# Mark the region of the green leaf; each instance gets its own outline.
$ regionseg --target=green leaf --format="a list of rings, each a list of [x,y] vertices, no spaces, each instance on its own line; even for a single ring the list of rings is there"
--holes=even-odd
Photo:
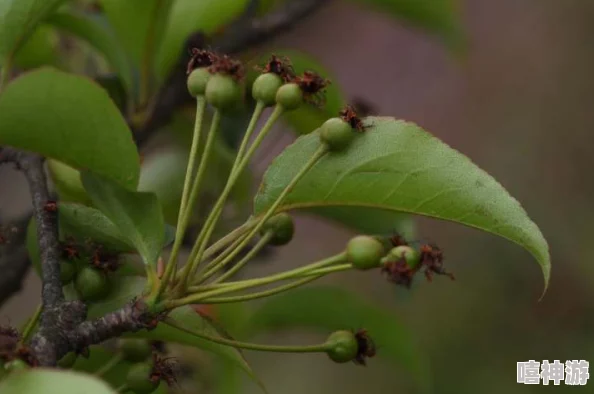
[[[85,171],[81,177],[83,184],[93,203],[97,207],[117,226],[126,239],[132,243],[143,258],[145,264],[155,267],[165,242],[165,227],[162,212],[156,195],[152,193],[130,191],[102,177]]]
[[[248,374],[252,379],[262,387],[262,384],[244,358],[241,352],[237,349],[233,347],[218,344],[193,335],[164,323],[160,323],[154,330],[146,331],[141,331],[131,336],[176,343],[201,349],[213,353],[222,357],[236,367],[238,367]],[[220,337],[219,331],[207,320],[202,317],[189,306],[184,306],[173,310],[168,316],[174,320],[179,324],[193,331],[198,331],[210,336]]]
[[[119,258],[122,265],[118,268],[118,274],[125,275],[144,275],[144,270],[140,267],[129,253],[135,251],[134,246],[127,243],[115,225],[98,210],[77,204],[59,203],[59,234],[60,240],[73,239],[82,244],[92,241],[95,245],[100,245],[108,251],[120,254]],[[32,217],[27,228],[26,246],[35,271],[39,274],[41,270],[40,256],[37,239],[37,230],[36,221]],[[166,235],[172,231],[168,230]]]
[[[128,92],[132,91],[132,69],[125,53],[116,36],[103,25],[96,20],[86,15],[62,12],[59,12],[49,17],[46,21],[51,26],[68,33],[87,42],[104,56],[107,61],[119,76],[123,82]]]
[[[325,95],[325,104],[320,108],[307,104],[294,111],[290,111],[283,115],[283,118],[296,133],[301,135],[310,133],[322,125],[328,118],[337,116],[339,112],[343,109],[346,103],[345,96],[341,89],[337,80],[332,75],[331,71],[310,56],[301,52],[293,50],[275,50],[271,52],[278,56],[285,56],[289,58],[296,72],[301,73],[307,70],[313,70],[323,77],[331,80],[331,85],[327,87]],[[258,60],[257,64],[265,64],[270,58],[269,52]]]
[[[8,85],[0,97],[0,144],[32,151],[48,157],[56,159],[76,168],[89,170],[109,178],[125,187],[136,189],[139,173],[139,157],[129,129],[124,119],[104,90],[88,79],[61,72],[50,68],[42,68],[19,77]]]
[[[59,222],[61,238],[72,237],[79,242],[83,242],[90,240],[105,247],[109,250],[115,252],[133,252],[135,248],[134,244],[128,241],[121,231],[110,219],[97,209],[78,204],[64,203],[60,203],[58,208],[59,214]]]
[[[11,59],[33,33],[39,23],[66,0],[5,0],[0,2],[0,38],[0,66],[3,66],[11,62]]]
[[[25,70],[36,68],[41,66],[48,65],[59,67],[61,62],[56,48],[58,44],[59,38],[55,30],[48,26],[40,25],[19,49],[14,56],[14,65]]]
[[[298,327],[313,329],[328,333],[335,330],[354,329],[365,328],[379,349],[378,356],[384,357],[405,367],[421,385],[428,385],[429,374],[425,368],[425,362],[419,354],[419,350],[413,344],[415,339],[389,311],[376,307],[359,295],[339,288],[317,286],[292,290],[267,299],[251,316],[251,334],[255,335],[260,333]]]
[[[518,244],[528,250],[538,261],[543,272],[546,290],[550,274],[550,259],[547,243],[537,226],[531,221],[522,207],[495,179],[472,163],[468,158],[448,146],[416,125],[386,117],[367,118],[368,129],[358,137],[347,151],[325,157],[300,181],[282,204],[279,210],[333,206],[360,206],[422,215],[459,223],[501,236]],[[305,162],[321,144],[317,133],[301,137],[278,157],[267,171],[255,200],[255,213],[260,214],[268,208]]]
[[[85,394],[116,394],[106,383],[94,376],[75,372],[52,369],[31,369],[10,374],[0,382],[0,391],[4,394],[36,394],[40,393],[49,394],[80,394],[82,388]]]
[[[384,11],[392,14],[396,17],[414,25],[427,30],[439,36],[449,45],[455,48],[461,46],[463,37],[461,18],[458,0],[353,0],[359,3],[373,7],[381,11]]]
[[[51,160],[47,160],[47,166],[52,178],[53,183],[60,198],[60,202],[78,202],[84,204],[90,205],[90,199],[84,188],[80,179],[80,172],[77,170],[57,160],[49,159]]]
[[[163,39],[162,46],[157,58],[157,76],[161,81],[165,79],[175,65],[181,53],[188,50],[184,45],[187,38],[190,34],[199,31],[208,35],[215,32],[230,22],[242,13],[247,4],[247,0],[224,0],[210,1],[176,0],[172,8]]]

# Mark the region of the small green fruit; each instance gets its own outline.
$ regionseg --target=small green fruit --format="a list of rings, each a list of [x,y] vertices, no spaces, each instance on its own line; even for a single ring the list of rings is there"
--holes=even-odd
[[[334,361],[338,363],[345,363],[354,360],[358,353],[358,343],[356,337],[352,332],[345,330],[341,330],[333,333],[327,339],[326,343],[331,346],[327,351],[328,356]]]
[[[205,94],[206,88],[211,75],[207,68],[203,67],[204,68],[198,68],[192,71],[188,77],[187,84],[188,90],[193,97],[201,96]]]
[[[292,217],[288,214],[283,212],[276,215],[270,218],[264,225],[262,229],[262,234],[272,231],[273,235],[269,242],[269,244],[276,246],[280,246],[284,245],[288,243],[292,240],[294,233],[294,223]]]
[[[225,110],[233,107],[240,101],[242,93],[240,85],[231,77],[223,74],[215,74],[210,77],[206,85],[205,97],[208,103],[220,110]]]
[[[131,362],[139,362],[144,361],[152,354],[152,350],[151,346],[148,341],[140,339],[121,339],[119,342],[119,348],[121,352],[124,359]]]
[[[101,299],[109,293],[110,289],[110,284],[106,275],[102,272],[91,267],[84,267],[77,275],[74,284],[76,290],[83,301],[96,301]]]
[[[340,118],[329,118],[320,128],[320,140],[327,145],[329,150],[334,151],[341,151],[347,148],[351,143],[355,136],[355,133],[349,124]]]
[[[371,269],[380,266],[381,260],[385,253],[384,245],[378,240],[372,237],[363,235],[361,236],[357,236],[351,239],[348,243],[346,249],[348,261],[352,263],[355,268],[363,270]]]
[[[151,364],[145,363],[138,363],[131,366],[127,374],[126,383],[130,391],[132,391],[136,394],[149,394],[153,392],[159,385],[159,381],[153,381],[150,379],[152,372],[153,368]]]
[[[11,372],[27,369],[31,366],[21,359],[18,359],[18,358],[4,364],[4,367],[6,371]]]
[[[58,362],[58,366],[65,369],[68,368],[72,367],[76,361],[78,355],[74,352],[69,352],[61,358]]]
[[[278,90],[276,96],[276,103],[281,106],[286,110],[293,110],[298,108],[303,102],[303,93],[298,85],[294,83],[290,83],[281,86]]]
[[[267,73],[259,76],[254,82],[252,88],[252,95],[255,100],[262,102],[266,106],[271,106],[275,104],[277,92],[283,84],[283,80],[279,75],[272,73]]]
[[[75,262],[71,261],[63,260],[61,261],[60,262],[60,277],[62,285],[65,285],[71,282],[74,278],[76,274],[76,266]]]
[[[418,252],[414,249],[408,246],[401,245],[390,250],[388,254],[387,259],[396,261],[404,258],[409,268],[413,269],[417,267],[420,262],[420,256]]]

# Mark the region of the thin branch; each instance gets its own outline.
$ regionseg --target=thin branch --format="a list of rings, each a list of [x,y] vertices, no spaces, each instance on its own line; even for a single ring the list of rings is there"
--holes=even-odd
[[[228,27],[225,33],[214,41],[210,46],[217,51],[228,54],[235,54],[247,48],[261,43],[291,28],[298,22],[328,2],[328,0],[300,0],[288,2],[275,11],[259,18],[255,17],[242,17],[234,24]],[[190,58],[188,52],[184,50],[171,74],[158,93],[152,113],[148,121],[134,132],[137,145],[142,146],[157,131],[168,123],[177,108],[191,101],[191,96],[187,93],[186,80],[186,66]],[[208,46],[206,36],[200,32],[196,32],[186,40],[185,48],[203,48]],[[253,7],[249,7],[244,16],[253,16]]]
[[[96,320],[83,322],[74,329],[67,333],[69,345],[69,350],[80,351],[91,345],[100,343],[111,338],[117,337],[124,333],[131,333],[146,329],[152,329],[163,316],[157,316],[153,315],[149,312],[146,304],[142,301],[133,301],[117,311],[108,314]]]
[[[42,271],[42,302],[45,310],[59,305],[64,299],[60,277],[60,268],[58,244],[57,208],[50,198],[49,190],[42,157],[36,155],[22,153],[17,165],[24,173],[28,182],[33,204],[34,215],[37,225],[37,231]]]
[[[29,186],[37,228],[37,235],[40,254],[42,275],[42,313],[38,333],[32,338],[32,346],[36,351],[36,356],[41,366],[52,366],[56,364],[59,354],[59,345],[65,343],[60,330],[63,326],[63,314],[72,312],[68,309],[69,303],[65,304],[60,277],[60,268],[58,243],[57,207],[50,199],[48,184],[44,168],[44,159],[37,155],[5,147],[0,150],[0,163],[13,162],[25,175]]]

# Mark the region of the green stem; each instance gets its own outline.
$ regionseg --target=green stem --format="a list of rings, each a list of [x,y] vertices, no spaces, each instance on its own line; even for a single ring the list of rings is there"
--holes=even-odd
[[[237,239],[246,234],[247,231],[257,223],[250,219],[232,231],[216,242],[208,248],[206,250],[204,254],[204,259],[209,259],[224,248],[229,246],[231,243],[231,247],[237,240]],[[176,280],[178,280],[184,275],[184,271],[185,267],[176,274]],[[227,251],[223,252],[227,254]]]
[[[40,318],[42,311],[42,307],[40,304],[36,309],[32,317],[28,319],[27,323],[26,324],[22,331],[20,342],[24,343],[28,341],[30,337]]]
[[[293,353],[302,353],[325,352],[333,348],[333,344],[324,343],[316,345],[302,346],[284,346],[259,344],[237,341],[221,337],[215,337],[196,330],[191,330],[179,324],[175,320],[168,318],[164,321],[170,325],[191,335],[195,336],[217,343],[237,348],[258,351]]]
[[[220,283],[232,276],[240,270],[256,255],[266,246],[274,234],[270,232],[265,234],[249,252],[229,270],[212,282],[213,284]],[[202,276],[201,275],[201,280],[198,285],[213,275],[232,261],[240,250],[236,248],[233,252],[218,264],[213,267]]]
[[[129,386],[125,383],[121,385],[116,389],[114,390],[118,393],[126,393],[124,392],[129,391]]]
[[[204,97],[197,97],[197,103],[196,116],[191,148],[187,166],[183,190],[178,216],[176,234],[169,260],[158,290],[157,297],[161,296],[177,266],[177,258],[179,253],[190,216],[187,207],[192,181],[192,177],[194,173],[196,160],[198,153],[198,147],[200,142],[203,117],[205,110],[205,101]]]
[[[224,189],[212,210],[190,254],[188,266],[184,273],[180,287],[183,293],[187,287],[189,277],[193,276],[202,260],[204,252],[226,201],[239,176],[248,164],[250,159],[262,141],[270,131],[275,122],[279,119],[283,112],[283,107],[277,106],[272,113],[262,128],[260,132],[245,154],[241,158],[237,158]],[[254,121],[252,127],[255,127],[256,122]]]
[[[193,304],[211,297],[264,285],[301,276],[305,273],[346,261],[346,254],[344,252],[315,263],[310,264],[303,267],[262,278],[214,285],[217,286],[211,290],[207,288],[199,286],[195,288],[191,286],[188,290],[194,290],[199,293],[189,295],[185,297],[166,302],[163,306],[168,309],[172,309],[178,307],[189,304]]]
[[[112,369],[119,363],[122,361],[122,355],[120,354],[115,354],[115,355],[111,357],[111,359],[93,374],[98,377],[99,377],[103,376]]]
[[[323,275],[349,270],[353,268],[353,265],[350,263],[344,263],[346,264],[342,264],[330,267],[322,268],[314,270],[310,272],[305,273],[298,275],[298,277],[316,275]]]
[[[318,279],[324,275],[313,275],[313,276],[304,278],[290,283],[267,290],[254,293],[236,296],[222,297],[214,297],[203,300],[203,304],[212,304],[231,303],[247,301],[267,297],[281,293],[306,284]]]
[[[321,145],[319,148],[302,168],[293,178],[291,181],[284,189],[277,198],[275,202],[269,207],[264,216],[260,218],[258,223],[243,240],[238,246],[236,246],[234,251],[230,257],[232,258],[247,245],[250,241],[261,229],[269,218],[274,214],[276,210],[284,200],[287,195],[291,192],[294,187],[309,170],[327,153],[327,149],[325,145]]]
[[[250,139],[252,135],[255,130],[257,123],[263,112],[265,108],[265,106],[262,102],[258,101],[255,108],[249,124],[243,138],[237,153],[237,155],[232,168],[232,172],[237,168],[242,159]]]
[[[243,236],[239,237],[226,249],[218,256],[210,262],[205,266],[204,271],[208,272],[214,267],[218,265],[230,255],[235,249],[243,240],[247,234],[243,234]],[[201,277],[200,280],[196,281],[198,283],[202,283]],[[199,276],[201,275],[196,275]]]

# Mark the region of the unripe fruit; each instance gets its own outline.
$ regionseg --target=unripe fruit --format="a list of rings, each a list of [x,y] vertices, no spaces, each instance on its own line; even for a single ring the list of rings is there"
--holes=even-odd
[[[418,252],[414,249],[408,246],[404,246],[403,245],[391,249],[387,257],[388,259],[393,260],[400,260],[404,258],[409,268],[414,269],[420,262],[420,256]]]
[[[281,106],[286,110],[293,110],[298,108],[303,102],[303,93],[298,85],[294,83],[290,83],[281,86],[278,90],[276,96],[276,103]]]
[[[138,363],[131,366],[128,372],[126,379],[126,383],[130,391],[134,392],[136,394],[149,394],[153,392],[159,385],[159,381],[153,381],[150,379],[153,367],[147,363]]]
[[[140,339],[123,339],[119,341],[119,348],[121,352],[124,359],[131,362],[139,362],[144,361],[150,356],[152,352],[152,348],[148,341]]]
[[[69,368],[73,366],[76,361],[78,355],[74,352],[69,352],[61,358],[58,362],[58,366],[62,368]]]
[[[60,277],[62,285],[65,285],[71,282],[74,278],[76,274],[76,265],[74,261],[69,261],[63,260],[61,261],[60,262]]]
[[[31,366],[21,359],[18,359],[18,358],[4,364],[4,369],[9,372],[10,372],[27,369]]]
[[[355,137],[355,133],[349,124],[340,118],[329,118],[320,128],[320,140],[327,145],[328,149],[332,151],[340,151],[347,148]]]
[[[240,85],[231,77],[223,74],[215,74],[210,77],[207,83],[206,88],[205,95],[207,102],[217,109],[222,110],[233,108],[241,98],[241,94],[242,94]]]
[[[283,84],[283,80],[279,75],[272,73],[267,73],[259,76],[254,82],[252,88],[252,95],[255,100],[262,102],[266,106],[271,106],[275,104],[277,92]]]
[[[101,299],[109,293],[110,289],[110,284],[108,279],[104,273],[91,267],[84,267],[77,275],[74,284],[76,290],[83,301],[95,301]]]
[[[269,232],[273,232],[272,238],[270,239],[269,244],[277,246],[281,246],[287,244],[292,240],[294,233],[294,223],[292,217],[288,214],[283,212],[276,215],[270,218],[264,225],[262,229],[262,234]]]
[[[378,240],[372,237],[363,235],[361,236],[357,236],[351,239],[348,243],[346,249],[348,261],[352,263],[355,268],[365,270],[375,268],[381,264],[381,260],[385,253],[384,245]]]
[[[203,67],[204,68],[198,68],[192,71],[188,77],[187,82],[187,86],[188,90],[193,97],[201,96],[205,94],[206,88],[211,75],[207,68]]]
[[[332,346],[327,351],[328,356],[334,361],[338,363],[345,363],[354,360],[358,353],[358,343],[355,336],[351,331],[341,330],[333,333],[329,336],[326,343]]]

